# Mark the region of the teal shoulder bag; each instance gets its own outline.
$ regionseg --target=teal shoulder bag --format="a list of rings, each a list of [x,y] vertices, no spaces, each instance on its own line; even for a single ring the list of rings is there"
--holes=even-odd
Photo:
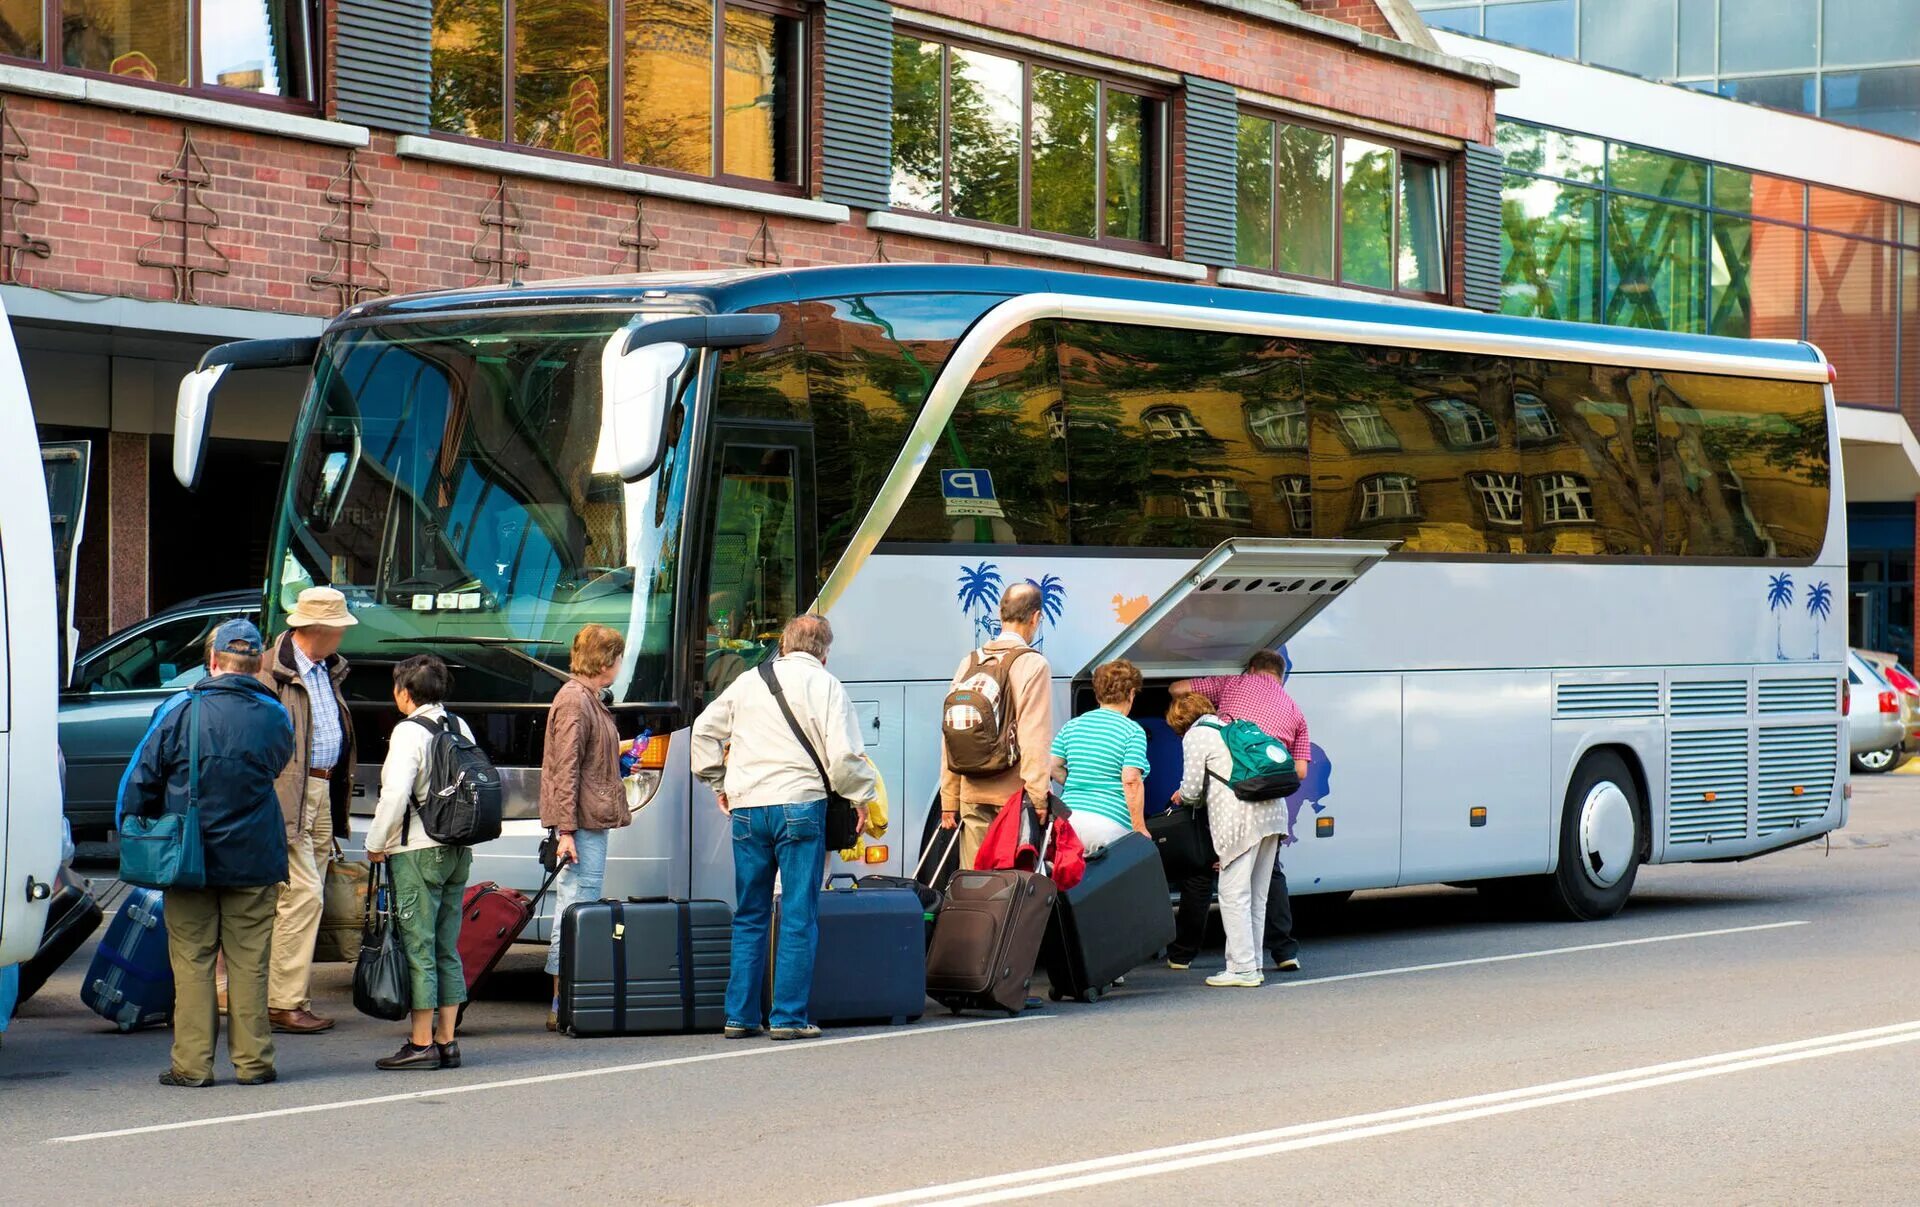
[[[196,693],[189,698],[189,774],[187,803],[183,814],[163,813],[156,817],[130,815],[123,818],[120,827],[120,878],[128,883],[152,889],[197,888],[205,886],[205,869],[198,808],[200,764],[200,696]]]

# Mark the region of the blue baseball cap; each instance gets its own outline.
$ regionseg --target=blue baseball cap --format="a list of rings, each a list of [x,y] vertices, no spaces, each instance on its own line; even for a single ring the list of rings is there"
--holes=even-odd
[[[234,618],[222,622],[214,631],[211,644],[215,651],[258,657],[263,651],[263,639],[257,627],[249,620],[242,618]]]

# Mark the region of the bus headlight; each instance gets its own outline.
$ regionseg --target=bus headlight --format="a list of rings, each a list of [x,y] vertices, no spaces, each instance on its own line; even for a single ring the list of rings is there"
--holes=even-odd
[[[623,781],[630,812],[637,813],[655,798],[661,783],[670,744],[669,736],[659,735],[651,738],[640,753],[632,771]]]

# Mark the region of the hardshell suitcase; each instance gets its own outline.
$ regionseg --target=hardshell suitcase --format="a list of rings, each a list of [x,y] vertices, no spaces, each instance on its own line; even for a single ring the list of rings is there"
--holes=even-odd
[[[1051,880],[1036,873],[1013,870],[959,870],[950,878],[927,956],[927,984],[929,997],[956,1013],[965,1008],[998,1009],[1015,1015],[1024,1008],[1039,950],[1058,891]]]
[[[103,911],[83,880],[69,868],[63,868],[58,876],[40,946],[37,952],[21,965],[17,1004],[25,1004],[98,928],[103,919]]]
[[[575,903],[566,910],[561,923],[561,980],[559,1029],[578,1037],[721,1030],[725,1021],[725,997],[731,958],[731,909],[724,901],[636,900]]]
[[[124,1032],[170,1020],[174,991],[162,895],[158,890],[132,887],[98,947],[82,988],[83,1003]]]
[[[1096,1001],[1113,982],[1152,957],[1175,939],[1175,924],[1164,868],[1154,842],[1144,835],[1130,833],[1087,857],[1085,876],[1076,887],[1060,894],[1040,957],[1049,977],[1051,998],[1073,997],[1084,1002]]]
[[[848,875],[835,874],[819,895],[818,913],[819,935],[808,1015],[813,1024],[870,1022],[907,1023],[922,1017],[926,999],[925,913],[918,890],[901,886],[868,885]]]

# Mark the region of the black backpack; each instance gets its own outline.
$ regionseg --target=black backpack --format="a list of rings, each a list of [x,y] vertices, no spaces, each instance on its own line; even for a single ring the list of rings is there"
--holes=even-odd
[[[472,846],[495,839],[502,833],[503,799],[501,777],[487,755],[465,736],[450,713],[439,721],[416,715],[406,719],[427,728],[432,735],[428,752],[428,783],[425,797],[414,802],[426,833],[437,842],[450,846]],[[406,844],[413,811],[410,807],[403,822],[401,841]]]

